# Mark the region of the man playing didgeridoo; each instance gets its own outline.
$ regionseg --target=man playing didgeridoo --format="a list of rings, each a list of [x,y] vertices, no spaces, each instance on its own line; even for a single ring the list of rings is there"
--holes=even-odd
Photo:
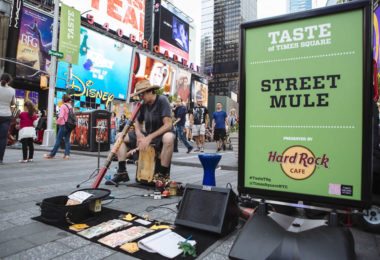
[[[130,131],[126,136],[118,151],[118,170],[111,181],[107,181],[105,185],[112,185],[113,183],[126,182],[130,180],[126,168],[126,159],[127,155],[136,149],[143,151],[148,148],[150,144],[154,145],[157,151],[161,151],[160,157],[161,161],[158,176],[155,176],[155,179],[159,178],[168,179],[170,175],[169,168],[173,152],[174,142],[174,134],[172,130],[171,108],[167,97],[156,94],[156,89],[161,88],[158,86],[152,86],[148,80],[144,80],[137,82],[133,96],[139,95],[144,102],[137,116],[137,119],[135,125],[135,131]]]

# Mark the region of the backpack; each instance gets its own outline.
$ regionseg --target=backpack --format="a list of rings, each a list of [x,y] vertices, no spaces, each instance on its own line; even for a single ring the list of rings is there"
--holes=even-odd
[[[69,110],[69,112],[67,120],[65,123],[65,125],[70,131],[75,129],[77,124],[77,119],[75,114],[74,113],[72,108],[69,108],[65,103],[65,105]]]

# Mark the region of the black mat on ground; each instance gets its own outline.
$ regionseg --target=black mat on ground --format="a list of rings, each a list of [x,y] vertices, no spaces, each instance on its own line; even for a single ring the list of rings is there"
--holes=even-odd
[[[196,248],[197,256],[198,256],[219,239],[221,238],[221,236],[211,233],[199,230],[189,228],[185,227],[177,226],[173,231],[185,238],[189,237],[191,234],[192,238],[191,239],[197,241]],[[124,212],[104,207],[103,207],[100,214],[82,222],[90,226],[94,226],[106,221],[119,218],[120,215],[124,215],[129,213],[136,217],[141,218],[139,216],[129,212]],[[168,259],[164,257],[157,253],[150,253],[141,249],[133,254],[131,254],[118,248],[120,247],[115,248],[109,247],[103,244],[98,242],[99,239],[112,233],[112,231],[96,238],[90,239],[86,239],[98,244],[116,251],[141,259],[153,260]],[[32,219],[43,223],[51,225],[68,232],[75,234],[78,233],[69,229],[70,224],[64,225],[55,224],[47,223],[42,220],[40,216],[32,218]],[[145,236],[139,238],[132,242],[135,242],[149,236],[161,231],[162,230],[158,230]],[[183,258],[181,253],[180,255],[173,259],[196,259],[190,256],[184,257]],[[133,226],[140,226],[143,226],[133,221]],[[152,224],[144,227],[149,227],[157,222],[152,221]],[[160,222],[161,225],[169,223]],[[125,229],[132,227],[132,225],[128,227],[124,228]],[[86,238],[79,235],[79,237]]]
[[[147,190],[151,190],[154,191],[155,189],[155,187],[156,186],[152,185],[141,183],[135,182],[137,183],[130,183],[124,184],[128,187],[132,187],[139,188]]]

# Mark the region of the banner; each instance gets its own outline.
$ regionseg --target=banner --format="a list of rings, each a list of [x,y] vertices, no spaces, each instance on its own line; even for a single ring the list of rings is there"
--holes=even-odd
[[[190,98],[190,89],[191,77],[191,73],[181,69],[178,69],[176,73],[176,81],[175,88],[173,88],[173,95],[177,95],[176,96],[181,98],[183,102],[188,103]]]
[[[244,173],[239,180],[239,186],[259,194],[281,197],[292,197],[302,201],[309,200],[323,202],[358,204],[370,191],[369,183],[371,156],[371,149],[365,140],[371,140],[369,117],[371,106],[370,90],[369,85],[373,83],[370,74],[363,75],[363,67],[372,65],[371,60],[365,60],[369,55],[368,46],[363,46],[363,37],[367,37],[363,23],[363,10],[359,9],[345,11],[343,6],[339,13],[330,11],[323,15],[316,10],[313,17],[309,12],[304,15],[304,19],[292,20],[292,15],[287,19],[277,22],[273,18],[269,23],[247,24],[242,33],[244,38],[243,47],[242,92],[244,116],[244,150],[240,157],[244,164],[241,169]]]
[[[202,103],[203,106],[208,107],[208,85],[200,81],[196,80],[193,81],[192,98],[192,102],[196,103],[197,101],[197,100],[201,99],[203,100]]]
[[[81,19],[80,12],[68,6],[61,3],[60,29],[59,40],[59,51],[65,55],[62,60],[68,63],[74,64],[78,64],[79,49],[80,41],[80,33]]]
[[[53,18],[42,14],[27,7],[23,6],[21,14],[21,18],[19,35],[16,58],[19,63],[24,65],[16,64],[16,78],[21,78],[32,81],[39,82],[41,73],[46,74],[50,65],[50,61],[51,57],[48,53],[52,45],[52,30]]]
[[[144,38],[145,5],[145,0],[104,0],[61,0],[61,2],[78,10],[85,16],[89,15],[93,18],[94,22],[104,27],[112,30],[128,37],[130,36],[130,34],[134,35],[137,41],[141,43]]]
[[[59,62],[58,65],[56,87],[65,89],[67,86],[74,89],[76,92],[73,96],[84,96],[100,100],[108,107],[114,99],[126,100],[128,91],[132,54],[132,47],[100,34],[86,28],[82,27],[80,34],[79,59],[78,65],[72,65],[72,78],[68,81],[68,64],[64,62]]]
[[[169,94],[171,90],[171,85],[174,75],[174,71],[175,71],[174,67],[168,65],[160,61],[147,56],[136,51],[133,66],[133,71],[131,83],[130,93],[133,94],[134,92],[135,86],[137,82],[144,79],[148,79],[151,85],[155,85],[159,86],[164,89],[164,93]]]

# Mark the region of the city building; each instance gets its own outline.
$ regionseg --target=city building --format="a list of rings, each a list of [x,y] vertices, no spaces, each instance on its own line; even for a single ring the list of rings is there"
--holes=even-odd
[[[210,95],[230,96],[232,92],[238,93],[238,81],[239,43],[239,24],[256,19],[257,15],[257,0],[231,0],[227,1],[221,0],[203,0],[202,5],[201,60],[201,66],[204,73],[213,77],[209,84],[209,91]]]
[[[289,0],[288,5],[288,12],[290,13],[303,11],[308,10],[312,8],[312,0]]]

